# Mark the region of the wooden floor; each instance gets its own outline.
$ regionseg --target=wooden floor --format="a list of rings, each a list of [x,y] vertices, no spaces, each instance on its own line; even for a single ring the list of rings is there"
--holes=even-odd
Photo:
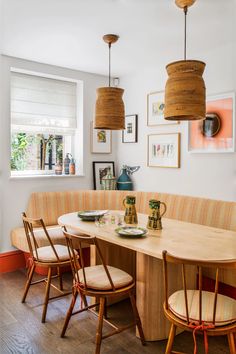
[[[23,270],[10,273],[0,274],[0,354],[14,353],[25,354],[25,353],[36,354],[54,354],[58,353],[63,354],[94,354],[94,343],[96,327],[96,318],[91,314],[86,313],[79,315],[73,317],[67,331],[67,335],[63,340],[59,336],[70,300],[70,296],[51,302],[48,308],[47,322],[43,324],[40,322],[42,310],[42,303],[44,287],[42,284],[34,285],[30,290],[25,304],[21,304],[21,299],[25,278],[25,274]],[[144,348],[135,336],[134,328],[110,338],[103,340],[101,354],[129,354],[164,353],[165,349],[166,341],[150,342]],[[129,303],[125,301],[109,308],[108,313],[109,319],[113,319],[119,323],[126,323],[131,317]],[[183,333],[176,336],[174,350],[189,353],[193,353],[193,343],[191,333]],[[209,354],[225,354],[229,352],[226,338],[222,337],[216,338],[209,338]],[[204,353],[202,336],[198,337],[198,354]],[[70,286],[70,276],[66,273],[65,278],[66,287]],[[104,325],[104,332],[108,329],[108,325]]]

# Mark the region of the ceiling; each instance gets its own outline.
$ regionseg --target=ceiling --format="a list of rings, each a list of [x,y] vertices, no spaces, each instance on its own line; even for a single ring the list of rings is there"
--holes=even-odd
[[[183,55],[183,13],[175,5],[173,0],[2,0],[2,53],[9,55],[45,63],[101,74],[107,74],[108,64],[108,50],[101,37],[107,33],[114,33],[120,35],[120,40],[112,47],[112,76],[120,76],[138,72],[144,68],[155,66],[162,66],[171,61],[181,59]],[[225,45],[233,40],[233,12],[235,5],[235,0],[197,0],[196,4],[189,9],[188,24],[188,39],[189,57],[197,59],[204,59],[205,54],[216,47]]]

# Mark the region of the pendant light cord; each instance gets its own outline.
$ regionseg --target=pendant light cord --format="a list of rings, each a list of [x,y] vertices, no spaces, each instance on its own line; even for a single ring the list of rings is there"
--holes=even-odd
[[[111,76],[110,78],[111,72],[111,43],[107,44],[109,45],[109,88],[111,85]]]
[[[187,16],[188,8],[186,5],[184,8],[185,21],[184,30],[184,60],[186,60],[187,54],[186,56],[187,48]]]

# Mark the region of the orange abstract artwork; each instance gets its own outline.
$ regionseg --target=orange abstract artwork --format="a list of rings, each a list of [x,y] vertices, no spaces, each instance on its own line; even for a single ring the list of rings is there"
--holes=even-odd
[[[234,152],[234,94],[226,94],[228,95],[212,97],[208,99],[206,105],[206,114],[213,114],[219,118],[219,128],[217,132],[214,136],[208,136],[203,133],[203,121],[194,121],[189,124],[189,151],[196,152]]]

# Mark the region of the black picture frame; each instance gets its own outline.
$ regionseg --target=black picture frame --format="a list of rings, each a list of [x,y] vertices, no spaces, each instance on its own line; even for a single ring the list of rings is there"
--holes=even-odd
[[[126,115],[125,118],[125,130],[122,131],[122,143],[137,143],[138,141],[138,116],[137,114],[134,114],[130,115]],[[131,125],[131,130],[129,133],[128,130],[127,124],[129,124],[130,123]],[[126,122],[128,121],[129,123]]]
[[[115,165],[114,161],[93,161],[93,184],[94,190],[101,190],[101,183],[98,182],[101,181],[101,176],[99,171],[100,171],[102,168],[103,170],[107,168],[108,167],[110,167],[112,172],[113,176],[115,176]],[[100,170],[99,169],[100,166]]]

